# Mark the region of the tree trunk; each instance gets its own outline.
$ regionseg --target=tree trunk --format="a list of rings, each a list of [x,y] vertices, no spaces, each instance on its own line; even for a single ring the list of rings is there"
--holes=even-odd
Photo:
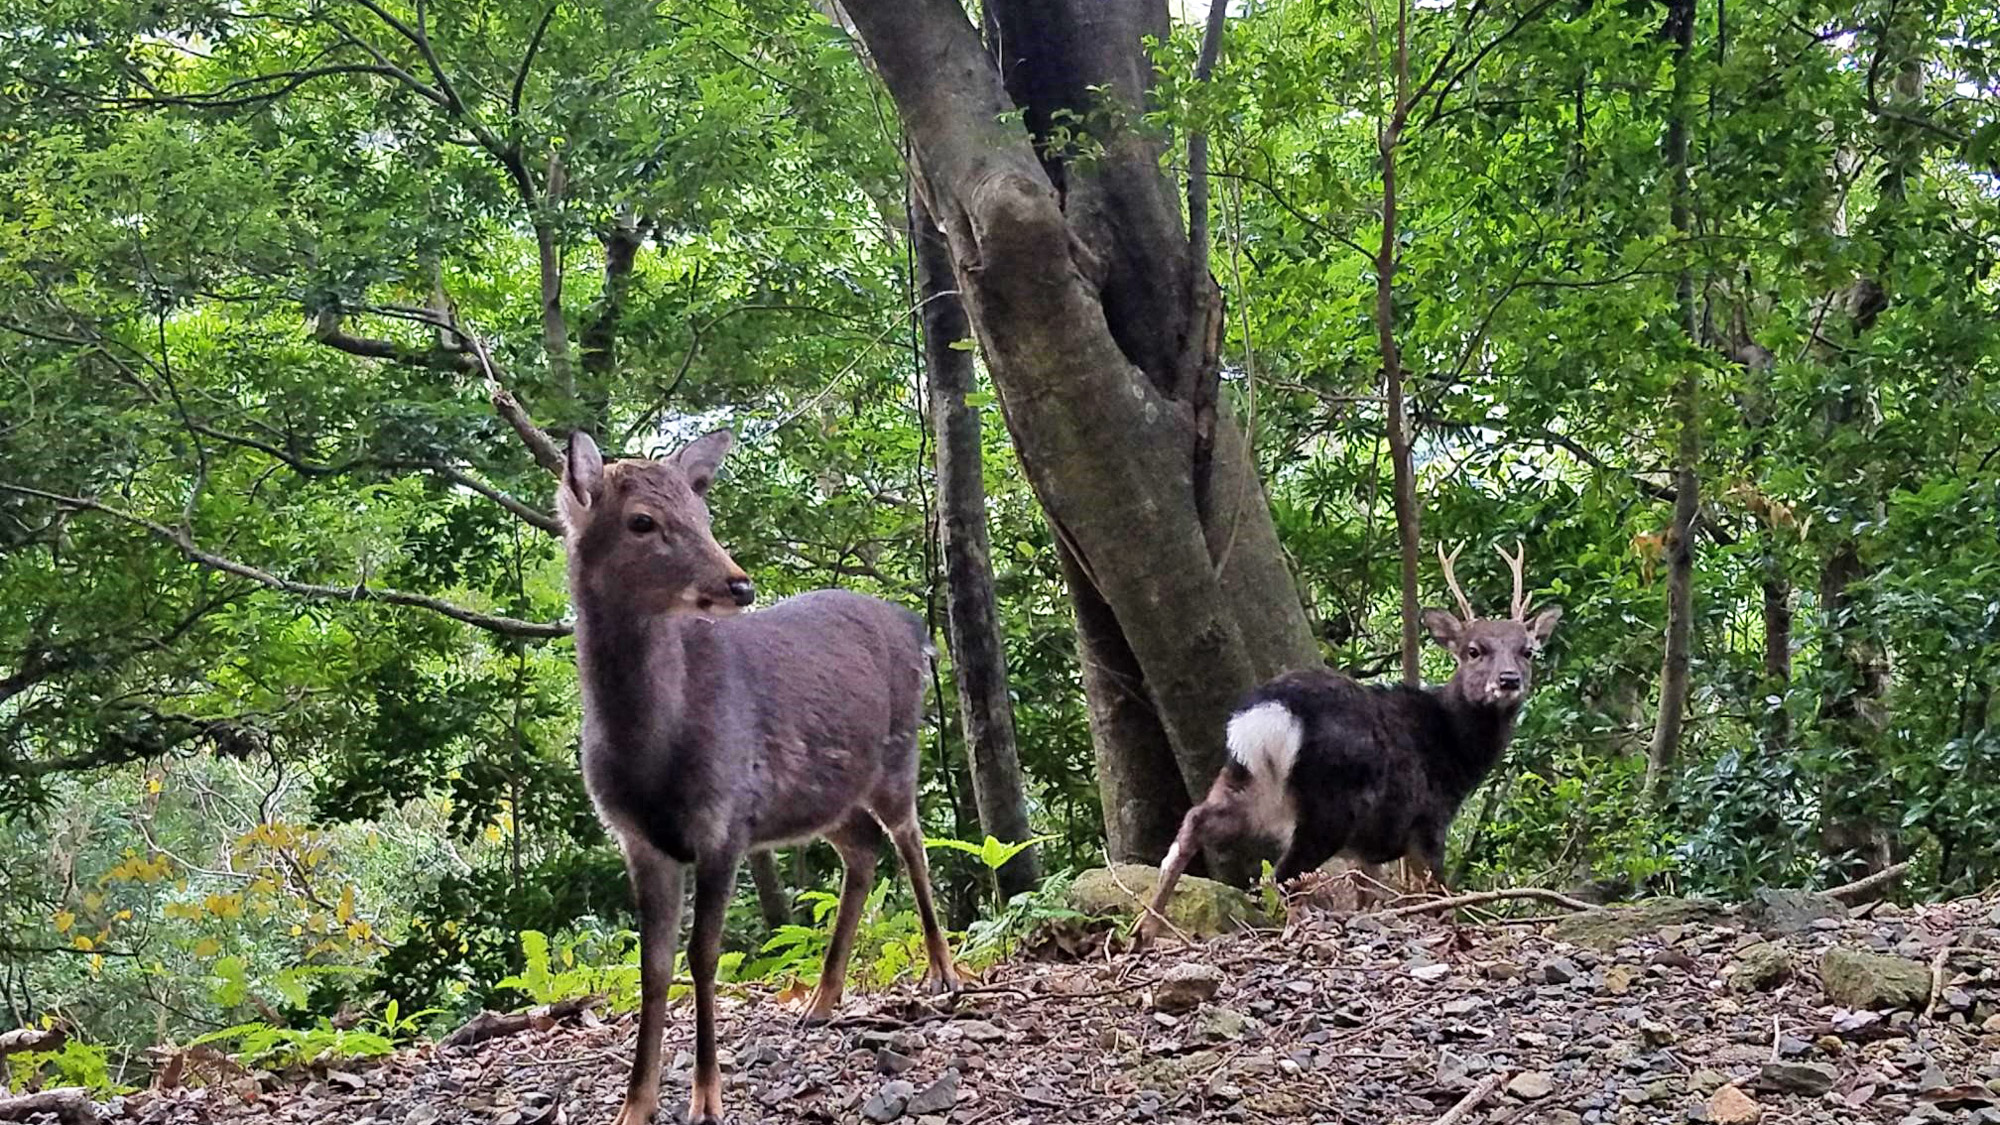
[[[1764,749],[1768,754],[1786,753],[1790,740],[1790,719],[1784,702],[1792,677],[1791,654],[1793,613],[1791,603],[1791,585],[1784,572],[1776,530],[1767,528],[1762,534],[1764,542],[1760,563],[1760,587],[1762,604],[1764,696],[1778,698],[1776,705],[1760,700],[1764,716],[1762,724]]]
[[[1846,764],[1822,783],[1821,855],[1844,861],[1840,874],[1850,880],[1881,870],[1896,861],[1900,844],[1894,816],[1881,797],[1881,736],[1887,725],[1888,661],[1871,620],[1867,581],[1874,573],[1861,558],[1853,527],[1864,509],[1872,516],[1879,504],[1869,487],[1865,442],[1850,430],[1866,425],[1871,396],[1867,368],[1819,338],[1814,352],[1822,362],[1845,365],[1840,391],[1824,410],[1823,429],[1829,454],[1826,476],[1842,494],[1835,498],[1850,510],[1823,561],[1818,590],[1824,627],[1820,721],[1837,761]],[[1821,309],[1823,322],[1844,322],[1854,338],[1867,333],[1890,301],[1889,284],[1908,180],[1922,170],[1922,135],[1909,124],[1924,92],[1924,60],[1917,45],[1925,41],[1920,13],[1898,13],[1892,8],[1879,27],[1876,64],[1889,76],[1887,97],[1893,112],[1879,121],[1884,166],[1869,227],[1877,242],[1877,276],[1860,278]],[[1836,215],[1837,231],[1845,233],[1845,215]]]
[[[1383,182],[1382,231],[1377,253],[1375,318],[1385,386],[1387,434],[1393,469],[1393,505],[1398,534],[1400,573],[1401,665],[1404,684],[1421,686],[1421,645],[1418,569],[1420,533],[1402,365],[1394,315],[1393,282],[1399,264],[1397,218],[1397,152],[1408,107],[1407,0],[1398,5],[1394,106],[1378,137]]]
[[[1689,672],[1692,631],[1695,523],[1699,509],[1699,366],[1688,356],[1675,386],[1673,406],[1678,433],[1675,463],[1675,504],[1667,563],[1667,627],[1660,680],[1658,714],[1649,753],[1646,789],[1656,795],[1678,755],[1689,690]],[[1675,233],[1683,238],[1691,233],[1689,154],[1689,124],[1692,104],[1690,66],[1695,9],[1693,0],[1671,0],[1666,31],[1675,45],[1673,89],[1665,152],[1672,177],[1670,221]],[[1700,346],[1692,271],[1683,266],[1677,279],[1677,310],[1690,345]]]
[[[775,853],[768,850],[757,850],[750,853],[748,864],[756,894],[760,915],[767,931],[773,931],[793,921],[790,897],[784,886]]]
[[[989,9],[1000,50],[998,71],[957,0],[855,0],[847,9],[903,118],[928,206],[946,235],[958,282],[1026,475],[1067,549],[1083,657],[1109,665],[1085,670],[1097,739],[1133,734],[1138,743],[1099,742],[1099,758],[1119,759],[1111,777],[1144,777],[1149,786],[1120,796],[1155,804],[1143,817],[1107,808],[1107,822],[1154,822],[1204,789],[1223,763],[1222,728],[1236,701],[1263,677],[1318,661],[1244,438],[1226,412],[1218,408],[1210,462],[1198,473],[1195,399],[1215,306],[1199,300],[1176,196],[1160,170],[1163,142],[1142,127],[1153,67],[1142,40],[1169,31],[1162,0],[996,0]],[[1120,689],[1147,700],[1183,783],[1170,797],[1149,769],[1156,746],[1144,721],[1104,723],[1102,717],[1133,718]],[[1039,157],[1031,131],[1047,139],[1065,109],[1090,126],[1088,161],[1045,145]],[[1146,845],[1163,853],[1168,835]]]
[[[1173,748],[1144,689],[1143,678],[1108,606],[1097,596],[1066,547],[1057,544],[1075,615],[1079,665],[1085,690],[1108,855],[1112,862],[1155,862],[1165,853],[1192,803],[1182,787],[1160,783],[1179,774]]]
[[[987,530],[980,411],[966,400],[974,385],[974,353],[954,346],[972,335],[961,303],[954,294],[950,251],[919,199],[912,199],[910,220],[918,277],[939,497],[939,537],[946,579],[948,636],[974,796],[981,831],[1010,844],[1031,838],[1027,800],[1018,756]],[[1002,902],[1033,888],[1040,881],[1036,849],[1028,848],[995,872]]]

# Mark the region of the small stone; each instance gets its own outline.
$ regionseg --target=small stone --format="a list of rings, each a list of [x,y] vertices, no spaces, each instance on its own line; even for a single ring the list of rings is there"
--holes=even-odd
[[[1745,992],[1771,989],[1789,979],[1795,970],[1792,955],[1784,947],[1769,943],[1759,942],[1739,950],[1726,970],[1732,989]]]
[[[1837,1056],[1843,1053],[1845,1049],[1845,1041],[1835,1035],[1828,1034],[1818,1037],[1815,1041],[1815,1046],[1823,1053],[1829,1056]]]
[[[1435,982],[1450,974],[1452,966],[1442,963],[1436,963],[1417,967],[1410,970],[1412,976],[1422,981],[1429,982]]]
[[[1819,1097],[1832,1088],[1839,1075],[1835,1068],[1822,1064],[1791,1061],[1765,1062],[1760,1073],[1760,1080],[1767,1086],[1781,1091],[1801,1094],[1811,1097]]]
[[[1613,995],[1624,995],[1629,991],[1638,974],[1633,968],[1623,965],[1615,965],[1605,970],[1603,977],[1603,984],[1605,991]]]
[[[1762,1108],[1754,1100],[1734,1085],[1720,1087],[1707,1101],[1708,1119],[1717,1125],[1755,1125],[1762,1117]]]
[[[1154,1005],[1157,1010],[1171,1014],[1187,1012],[1213,997],[1223,981],[1220,971],[1213,966],[1199,963],[1182,963],[1171,968],[1154,988]]]
[[[1006,1033],[993,1023],[983,1020],[964,1020],[957,1023],[958,1030],[963,1037],[977,1043],[986,1043],[997,1042],[1005,1039]]]
[[[2000,1033],[2000,1013],[1995,1013],[1984,1020],[1981,1025],[1981,1030],[1988,1033]]]
[[[888,1047],[884,1047],[876,1052],[876,1066],[881,1073],[889,1075],[901,1075],[916,1066],[916,1060]]]
[[[431,1125],[441,1117],[441,1113],[436,1107],[429,1105],[419,1105],[409,1111],[403,1120],[403,1125]]]
[[[1535,979],[1540,983],[1560,985],[1568,983],[1578,976],[1579,970],[1575,962],[1565,957],[1553,957],[1542,962],[1535,970]]]
[[[885,1084],[862,1104],[860,1111],[862,1117],[879,1125],[895,1121],[902,1117],[915,1090],[913,1084],[899,1079]]]
[[[955,1070],[948,1070],[930,1085],[910,1098],[905,1108],[911,1115],[922,1115],[943,1113],[956,1106],[959,1098],[960,1073]]]
[[[1194,1020],[1193,1029],[1196,1035],[1211,1041],[1230,1041],[1242,1038],[1252,1026],[1251,1020],[1243,1014],[1227,1008],[1211,1007],[1202,1011]]]
[[[1721,1072],[1712,1069],[1704,1068],[1694,1071],[1689,1078],[1689,1085],[1698,1092],[1709,1093],[1729,1083],[1728,1077]]]
[[[1549,1075],[1543,1072],[1529,1070],[1517,1074],[1506,1086],[1506,1092],[1521,1099],[1532,1101],[1548,1096],[1554,1089],[1553,1082]]]
[[[1463,1017],[1477,1011],[1485,1006],[1485,1001],[1477,997],[1463,997],[1445,1003],[1441,1008],[1441,1013],[1448,1017]]]
[[[1502,960],[1481,965],[1481,973],[1489,979],[1505,981],[1520,979],[1524,974],[1523,968],[1515,962]]]
[[[1643,1040],[1649,1047],[1664,1047],[1674,1042],[1677,1037],[1672,1027],[1662,1023],[1648,1020],[1640,1022],[1639,1029]]]

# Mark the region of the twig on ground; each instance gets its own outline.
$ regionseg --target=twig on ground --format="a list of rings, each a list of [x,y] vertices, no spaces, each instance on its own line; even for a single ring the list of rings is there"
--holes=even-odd
[[[1930,965],[1931,983],[1927,1002],[1921,1017],[1927,1021],[1931,1019],[1941,998],[1944,986],[1946,965],[1953,948],[1952,943],[1948,942],[1938,950]]]
[[[1575,911],[1595,911],[1603,908],[1545,888],[1513,888],[1453,896],[1377,912],[1378,917],[1391,918],[1452,910],[1462,907],[1513,899],[1530,899],[1558,904]]]
[[[1825,892],[1829,897],[1844,901],[1857,897],[1882,885],[1897,879],[1910,868],[1912,861],[1902,861],[1860,879],[1831,889]]]
[[[1508,1077],[1507,1072],[1494,1072],[1482,1080],[1457,1103],[1435,1121],[1433,1125],[1454,1125],[1463,1120],[1497,1090]]]
[[[451,1047],[470,1046],[493,1038],[515,1034],[533,1028],[546,1028],[564,1019],[575,1017],[600,1002],[602,997],[594,995],[566,1000],[516,1013],[481,1012],[441,1041],[440,1046]]]

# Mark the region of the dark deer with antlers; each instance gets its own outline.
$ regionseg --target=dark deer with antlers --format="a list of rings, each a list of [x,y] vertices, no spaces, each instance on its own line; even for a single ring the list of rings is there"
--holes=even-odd
[[[1426,609],[1423,619],[1432,637],[1451,652],[1458,664],[1453,678],[1441,687],[1365,686],[1327,669],[1295,670],[1253,690],[1226,725],[1228,761],[1204,800],[1187,814],[1164,861],[1156,894],[1136,936],[1141,946],[1156,936],[1175,882],[1200,848],[1248,836],[1270,839],[1282,849],[1273,874],[1279,886],[1341,854],[1372,867],[1412,856],[1440,888],[1447,831],[1460,805],[1504,753],[1530,686],[1532,659],[1553,631],[1563,611],[1551,605],[1530,618],[1523,574],[1525,548],[1513,555],[1500,551],[1513,573],[1512,615],[1506,619],[1479,619],[1454,576],[1457,551],[1438,557],[1461,614]]]
[[[642,997],[634,1065],[617,1125],[646,1125],[657,1108],[662,1032],[681,910],[683,865],[694,868],[695,914],[688,955],[696,999],[696,1054],[688,1122],[715,1125],[722,1120],[722,1089],[715,1040],[715,977],[724,920],[740,858],[750,848],[823,835],[840,853],[844,874],[835,926],[806,1022],[826,1021],[840,1000],[855,931],[886,830],[913,883],[934,988],[956,992],[959,984],[933,906],[917,812],[918,735],[929,646],[923,623],[913,613],[878,599],[833,589],[800,595],[753,614],[732,616],[755,599],[751,582],[712,536],[705,494],[733,438],[726,432],[709,433],[667,459],[604,462],[592,438],[580,432],[571,437],[558,503],[566,543],[583,706],[582,767],[590,797],[624,852],[640,915]]]

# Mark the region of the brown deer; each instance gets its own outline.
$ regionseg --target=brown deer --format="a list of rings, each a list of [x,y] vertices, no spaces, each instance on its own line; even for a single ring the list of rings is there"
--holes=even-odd
[[[1452,572],[1458,551],[1437,554],[1462,614],[1426,609],[1423,619],[1430,633],[1458,661],[1454,677],[1442,687],[1366,686],[1324,668],[1285,673],[1251,692],[1225,727],[1228,761],[1203,801],[1187,814],[1163,862],[1156,894],[1134,937],[1141,948],[1158,934],[1174,885],[1199,849],[1249,835],[1273,840],[1283,849],[1273,874],[1280,887],[1339,854],[1356,858],[1379,880],[1378,865],[1411,856],[1440,889],[1446,836],[1457,809],[1505,751],[1530,688],[1532,659],[1551,634],[1563,611],[1549,606],[1531,618],[1523,577],[1525,547],[1507,558],[1515,585],[1509,619],[1478,618]]]
[[[934,988],[955,993],[960,985],[933,906],[916,803],[919,727],[930,648],[923,623],[908,610],[859,594],[831,589],[798,595],[756,613],[736,615],[755,599],[751,581],[713,537],[704,496],[734,438],[720,430],[697,439],[671,457],[606,463],[588,433],[571,436],[557,502],[565,540],[583,706],[582,767],[588,793],[625,855],[640,918],[641,1003],[634,1063],[617,1125],[645,1125],[657,1109],[662,1034],[679,924],[683,865],[693,867],[696,903],[688,957],[696,999],[696,1056],[688,1119],[690,1125],[719,1125],[724,1109],[715,1041],[715,977],[724,920],[740,859],[748,849],[821,836],[832,842],[845,867],[836,921],[819,982],[803,1018],[809,1024],[829,1019],[841,996],[856,927],[886,830],[912,881]]]

